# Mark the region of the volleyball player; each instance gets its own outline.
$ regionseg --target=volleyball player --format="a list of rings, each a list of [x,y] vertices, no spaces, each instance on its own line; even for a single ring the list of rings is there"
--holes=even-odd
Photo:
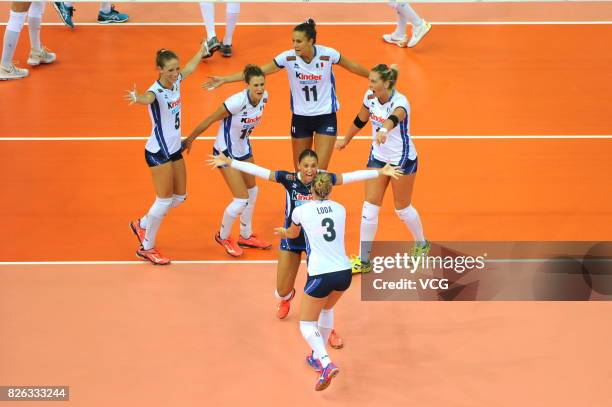
[[[222,42],[219,41],[216,35],[215,24],[215,3],[211,2],[200,2],[201,13],[206,27],[207,38],[210,55],[219,50],[223,57],[232,57],[232,49],[233,35],[240,11],[240,3],[234,2],[230,2],[226,3],[226,25],[224,37]]]
[[[270,62],[262,66],[263,73],[270,74],[286,68],[290,86],[290,104],[292,115],[291,131],[294,167],[298,168],[298,158],[303,151],[314,147],[319,157],[319,168],[324,169],[328,168],[337,134],[337,120],[336,115],[339,105],[332,66],[337,64],[351,72],[363,77],[369,77],[367,69],[343,56],[335,49],[316,44],[316,30],[314,21],[310,18],[307,22],[297,25],[293,31],[293,49],[280,53]],[[242,71],[228,76],[213,76],[202,86],[209,89],[215,88],[225,83],[240,81],[243,77]]]
[[[128,91],[126,97],[130,105],[135,103],[147,105],[152,123],[152,132],[145,146],[144,157],[151,171],[156,198],[146,215],[130,223],[131,228],[142,246],[135,253],[140,257],[157,265],[169,264],[170,260],[159,252],[155,247],[156,236],[163,219],[170,209],[180,206],[186,199],[186,170],[181,151],[181,84],[197,67],[203,55],[209,53],[205,41],[192,59],[181,70],[178,57],[174,52],[163,48],[157,52],[156,63],[159,74],[158,80],[143,94],[138,93],[135,85],[133,91]]]
[[[282,184],[286,191],[285,226],[289,227],[291,220],[291,216],[295,208],[312,200],[311,187],[312,181],[319,170],[317,153],[307,148],[298,157],[298,172],[280,171],[274,171],[243,161],[232,159],[222,154],[213,156],[209,162],[213,165],[219,167],[226,165],[243,172],[274,182]],[[277,268],[277,287],[275,293],[276,298],[280,301],[277,307],[277,318],[284,319],[290,311],[290,304],[295,294],[295,281],[301,260],[302,252],[306,252],[307,246],[304,235],[300,235],[294,238],[281,239]],[[337,175],[330,172],[334,185],[338,185],[377,178],[382,174],[396,179],[401,173],[401,171],[389,165],[374,170],[361,170]],[[335,348],[343,347],[343,341],[334,331],[330,337],[330,344]]]
[[[351,263],[346,255],[344,242],[345,234],[346,210],[342,205],[329,199],[334,182],[332,174],[322,172],[315,176],[311,184],[312,200],[296,208],[291,215],[291,225],[275,229],[276,233],[285,238],[295,238],[303,232],[307,243],[307,265],[308,277],[305,285],[300,312],[300,332],[312,350],[306,358],[307,363],[320,374],[314,389],[320,391],[325,389],[331,384],[331,380],[339,373],[339,368],[331,361],[325,345],[334,326],[334,306],[349,287],[352,279]]]
[[[20,35],[27,17],[31,50],[27,62],[31,66],[36,66],[42,64],[48,64],[56,61],[56,54],[49,51],[41,44],[40,35],[42,18],[45,6],[45,2],[38,1],[36,2],[11,2],[10,17],[5,29],[3,44],[2,55],[0,62],[0,80],[8,80],[25,78],[30,74],[28,69],[15,67],[13,59]]]
[[[388,3],[397,13],[397,22],[395,31],[392,34],[383,34],[383,40],[388,43],[394,44],[402,48],[407,47],[411,48],[417,45],[421,40],[431,29],[431,24],[426,21],[418,15],[414,9],[407,3],[398,2],[397,0],[393,0]],[[412,26],[412,34],[409,41],[406,32],[406,26],[409,21]]]
[[[261,121],[268,98],[268,94],[265,90],[265,75],[257,65],[247,65],[243,72],[247,88],[231,96],[214,112],[200,123],[185,140],[184,146],[187,153],[191,148],[192,142],[214,122],[222,120],[222,124],[219,128],[212,153],[217,156],[220,152],[227,156],[240,161],[253,162],[253,153],[249,137],[255,128]],[[215,239],[225,250],[230,256],[239,257],[243,252],[243,248],[271,249],[271,244],[254,234],[252,228],[252,220],[258,189],[253,175],[243,173],[228,167],[222,167],[220,171],[233,196],[233,200],[225,209],[219,232],[215,235]],[[240,234],[237,242],[231,235],[232,224],[240,216]]]
[[[363,205],[360,232],[360,256],[353,258],[353,272],[369,272],[371,268],[370,260],[371,244],[375,237],[378,225],[378,217],[386,189],[390,183],[393,191],[395,211],[397,215],[410,231],[415,241],[412,255],[416,257],[428,254],[430,244],[425,238],[420,216],[411,203],[418,162],[416,150],[410,136],[410,106],[407,98],[394,88],[398,77],[398,69],[379,63],[369,74],[370,88],[365,94],[361,108],[344,139],[338,140],[336,147],[341,150],[346,147],[361,128],[365,127],[369,118],[371,120],[373,141],[367,168],[382,168],[389,164],[398,166],[406,176],[396,179],[382,178],[365,181],[365,201]]]

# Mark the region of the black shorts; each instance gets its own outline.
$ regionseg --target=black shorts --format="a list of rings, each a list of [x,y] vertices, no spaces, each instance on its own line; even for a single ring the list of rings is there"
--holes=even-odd
[[[240,157],[232,157],[232,156],[227,149],[222,152],[226,157],[229,157],[238,161],[244,161],[252,157],[254,157],[253,156],[252,152]],[[213,155],[215,156],[219,155],[219,151],[217,149],[213,147]],[[218,168],[226,168],[227,166],[228,165],[224,165],[220,167]]]
[[[172,154],[168,157],[166,157],[161,148],[157,153],[152,153],[145,149],[145,159],[149,167],[153,167],[161,165],[166,163],[171,162],[177,161],[183,159],[182,153],[182,149]]]
[[[313,116],[304,116],[293,114],[292,116],[291,129],[291,138],[304,138],[313,137],[314,133],[332,136],[337,136],[337,120],[336,113]]]
[[[284,238],[280,240],[280,250],[293,252],[299,254],[306,251],[306,244],[303,230],[300,230],[300,233],[298,237],[292,239]]]
[[[399,167],[403,172],[404,175],[409,175],[417,172],[418,166],[418,157],[416,157],[415,160],[405,159],[403,165],[399,166]],[[381,168],[385,167],[386,163],[374,158],[371,153],[367,164],[367,168]]]
[[[305,286],[304,292],[309,295],[316,298],[325,298],[333,291],[345,291],[350,287],[352,279],[352,270],[350,269],[329,273],[313,276],[308,276]]]

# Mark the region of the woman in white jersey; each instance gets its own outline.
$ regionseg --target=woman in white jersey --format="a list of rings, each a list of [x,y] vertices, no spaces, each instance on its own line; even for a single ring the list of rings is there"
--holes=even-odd
[[[263,72],[267,74],[275,73],[286,67],[290,86],[290,100],[292,115],[291,131],[294,167],[298,168],[298,158],[303,150],[314,148],[319,157],[319,166],[322,170],[328,168],[337,134],[337,124],[336,113],[339,107],[332,67],[335,63],[360,76],[367,77],[368,73],[366,68],[345,58],[335,49],[315,44],[316,40],[315,21],[310,20],[295,27],[293,31],[293,49],[281,53],[270,62],[262,66]],[[222,77],[214,76],[208,81],[202,86],[209,89],[215,88],[225,83],[243,80],[242,72]]]
[[[393,191],[395,211],[399,218],[405,223],[412,234],[415,242],[413,257],[427,254],[430,245],[425,238],[419,214],[411,204],[411,200],[418,162],[416,150],[410,136],[409,122],[410,116],[410,105],[405,96],[395,89],[398,76],[397,68],[379,64],[371,70],[369,77],[369,89],[365,94],[362,106],[345,138],[337,141],[336,146],[339,150],[345,148],[358,131],[366,125],[367,121],[371,119],[373,140],[367,168],[380,168],[389,163],[397,166],[404,172],[405,176],[395,180],[384,178],[370,180],[365,183],[365,201],[363,205],[360,233],[361,249],[365,242],[373,242],[378,224],[378,216],[385,192],[390,182]],[[365,250],[361,250],[360,256],[353,259],[353,272],[370,272],[370,259],[371,245],[366,244]]]
[[[311,185],[315,175],[319,172],[317,154],[312,150],[308,149],[303,151],[299,158],[299,167],[297,172],[282,171],[278,170],[272,171],[248,162],[232,159],[222,154],[212,156],[211,164],[217,167],[228,166],[232,168],[282,185],[286,192],[285,226],[289,228],[294,209],[312,200]],[[295,281],[302,257],[302,252],[307,252],[307,246],[303,233],[295,238],[281,240],[277,268],[277,276],[275,296],[280,301],[277,308],[277,318],[282,319],[286,318],[290,310],[290,304],[295,295]],[[332,178],[332,183],[339,185],[376,178],[382,175],[396,178],[402,174],[399,170],[388,165],[383,168],[372,170],[362,170],[339,174],[329,173]],[[335,332],[331,332],[330,345],[335,348],[341,348],[343,344],[342,338]]]
[[[157,52],[156,63],[159,73],[159,79],[143,94],[138,94],[135,84],[133,90],[127,92],[126,98],[130,104],[137,103],[147,105],[152,123],[152,131],[145,148],[145,159],[151,171],[156,195],[156,199],[146,215],[130,223],[131,228],[141,245],[136,254],[140,257],[157,265],[169,264],[170,260],[162,255],[155,247],[155,239],[163,218],[171,208],[175,208],[184,202],[186,195],[186,170],[181,151],[181,102],[180,85],[196,68],[204,55],[209,54],[205,41],[196,55],[181,69],[177,55],[170,50],[162,49]]]
[[[186,139],[184,143],[185,150],[189,153],[193,141],[213,123],[217,121],[224,120],[219,128],[213,150],[213,154],[217,155],[221,152],[227,156],[240,161],[254,162],[249,136],[261,121],[268,96],[265,90],[265,75],[257,65],[247,65],[243,73],[247,88],[231,96],[214,112],[199,124]],[[252,220],[258,189],[253,175],[243,173],[228,167],[222,167],[220,171],[233,196],[232,202],[226,207],[219,232],[215,235],[215,239],[225,250],[230,256],[239,257],[243,252],[242,247],[262,249],[271,249],[271,244],[257,237],[252,230]],[[232,224],[240,216],[240,234],[237,242],[231,235]]]
[[[352,280],[351,263],[346,255],[344,242],[346,214],[345,208],[340,204],[328,198],[334,184],[330,173],[318,173],[314,178],[311,188],[313,200],[296,208],[292,214],[292,224],[287,228],[275,228],[276,233],[285,238],[296,238],[303,229],[307,244],[307,265],[308,275],[304,290],[300,315],[300,332],[313,351],[306,358],[307,363],[320,374],[314,389],[320,391],[328,387],[332,380],[339,372],[337,366],[331,362],[325,345],[333,327],[333,307],[350,285]]]

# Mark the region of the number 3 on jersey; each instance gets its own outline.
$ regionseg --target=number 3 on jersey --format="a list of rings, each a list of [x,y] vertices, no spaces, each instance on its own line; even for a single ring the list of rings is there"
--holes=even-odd
[[[307,102],[311,102],[310,93],[312,93],[312,99],[315,103],[317,100],[317,92],[316,85],[314,85],[310,87],[306,86],[302,88],[305,94],[305,98]]]
[[[334,223],[332,219],[330,218],[324,218],[322,221],[322,225],[325,229],[326,227],[326,232],[323,236],[323,237],[326,241],[331,242],[336,239],[336,232],[334,228]]]

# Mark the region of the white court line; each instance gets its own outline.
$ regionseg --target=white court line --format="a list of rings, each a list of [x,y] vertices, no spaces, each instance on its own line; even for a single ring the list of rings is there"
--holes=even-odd
[[[455,136],[433,135],[424,135],[422,136],[412,136],[411,138],[417,140],[452,140],[505,139],[612,139],[612,135],[461,135]],[[0,142],[3,141],[141,141],[148,140],[149,137],[0,137]],[[290,140],[291,136],[254,136],[249,138],[252,140],[268,140],[279,141]],[[372,140],[372,136],[355,136],[353,140]],[[196,140],[216,140],[216,136],[201,136]]]
[[[503,25],[608,25],[612,24],[612,20],[603,20],[601,21],[456,21],[458,22],[451,21],[429,22],[433,25],[442,26]],[[150,26],[203,26],[203,22],[128,22],[120,24],[100,24],[93,22],[87,22],[83,23],[76,23],[75,27],[85,26],[108,27]],[[397,24],[393,21],[370,22],[372,21],[355,21],[351,22],[317,22],[317,26],[366,26],[393,25]],[[294,22],[238,22],[237,26],[295,26],[302,21],[296,21]],[[56,23],[42,23],[43,26],[64,26],[65,24],[58,22]],[[225,26],[225,23],[215,23],[216,26]],[[6,26],[8,22],[1,22],[0,26]]]
[[[146,265],[150,263],[143,261],[17,261],[13,262],[0,262],[0,266],[12,266],[35,265],[138,265],[136,264]],[[241,264],[245,265],[262,264],[276,264],[278,260],[185,260],[183,261],[172,261],[172,264],[193,264],[197,265],[208,264]]]
[[[51,265],[149,265],[149,263],[144,261],[17,261],[13,262],[0,262],[0,267],[5,266]],[[240,265],[269,264],[277,264],[278,260],[184,260],[182,261],[172,261],[172,264],[199,265],[229,264]],[[524,258],[522,259],[487,259],[485,263],[535,263],[550,262],[561,263],[569,261],[573,261],[573,259],[563,259],[531,258],[533,259]],[[603,262],[612,262],[612,259],[595,259],[590,261]],[[301,264],[306,264],[305,260],[301,260]]]

